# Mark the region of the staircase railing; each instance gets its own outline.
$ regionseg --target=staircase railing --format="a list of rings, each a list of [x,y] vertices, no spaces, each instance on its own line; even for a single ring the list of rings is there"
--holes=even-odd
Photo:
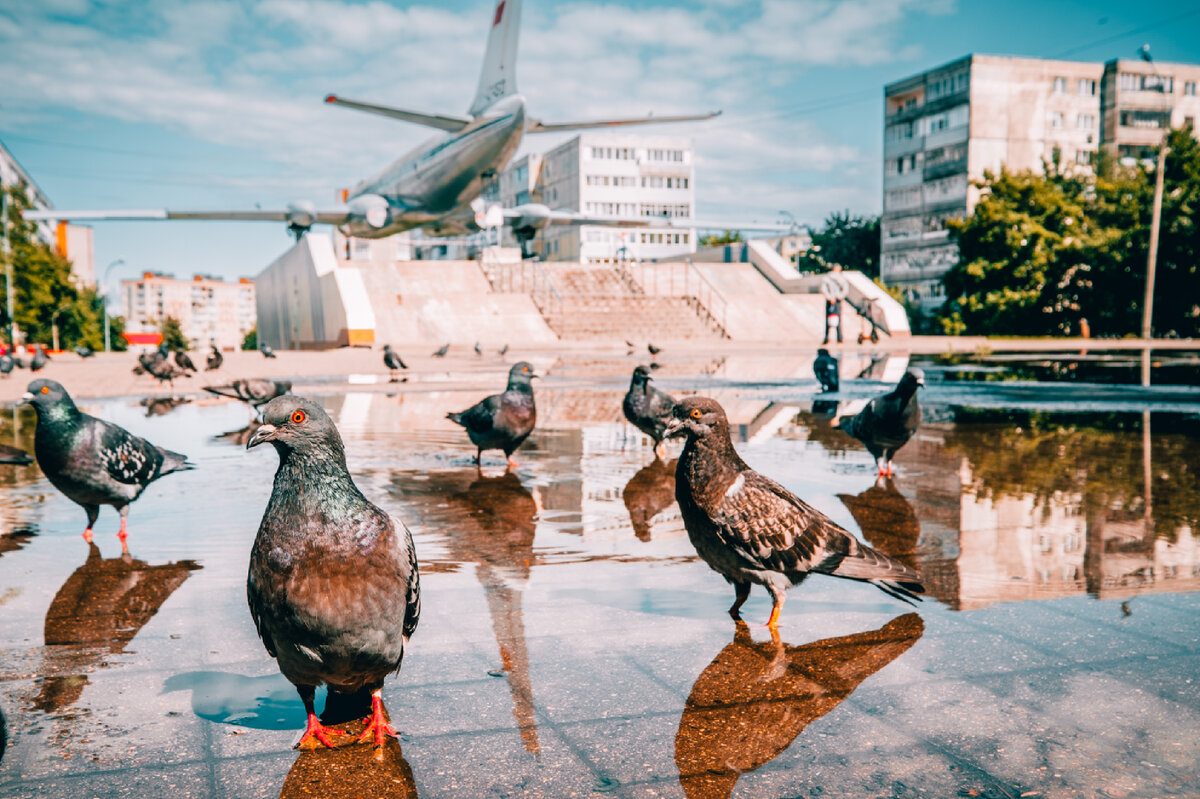
[[[547,319],[562,312],[563,302],[561,295],[552,279],[539,261],[528,259],[516,261],[501,260],[494,254],[485,249],[481,262],[481,268],[493,291],[503,293],[523,293],[528,294],[541,314]]]
[[[730,338],[726,327],[727,313],[727,301],[700,270],[689,259],[685,261],[650,263],[634,261],[624,261],[617,264],[616,271],[628,285],[639,287],[637,293],[653,296],[682,297],[696,312],[699,317],[724,338]]]

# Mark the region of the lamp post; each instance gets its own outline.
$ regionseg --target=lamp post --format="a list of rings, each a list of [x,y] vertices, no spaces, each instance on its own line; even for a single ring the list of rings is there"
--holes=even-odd
[[[9,346],[15,348],[16,344],[16,328],[14,316],[14,306],[13,267],[11,258],[9,254],[8,221],[8,192],[0,182],[0,256],[5,260],[6,276],[6,304],[9,323]]]
[[[1167,107],[1167,124],[1158,150],[1155,173],[1155,185],[1149,241],[1142,324],[1142,337],[1146,346],[1146,357],[1142,358],[1141,379],[1142,386],[1150,386],[1150,367],[1149,346],[1152,334],[1152,314],[1157,254],[1164,187],[1165,158],[1168,152],[1167,139],[1170,129],[1170,105]],[[1140,57],[1149,64],[1159,78],[1158,89],[1166,97],[1166,86],[1163,77],[1154,65],[1150,52],[1149,44],[1145,44],[1139,51]]]
[[[107,305],[107,299],[108,287],[107,282],[110,271],[115,267],[126,263],[121,259],[116,259],[107,266],[103,274],[100,294],[102,301],[104,324],[104,350],[106,353],[110,352],[110,326],[109,315]]]

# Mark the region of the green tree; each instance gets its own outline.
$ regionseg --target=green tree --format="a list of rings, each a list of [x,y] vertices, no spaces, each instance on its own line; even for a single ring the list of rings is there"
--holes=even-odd
[[[241,345],[241,350],[246,350],[253,351],[258,349],[257,327],[254,327],[246,334]]]
[[[1056,164],[1047,164],[1045,174],[1002,172],[989,174],[978,184],[984,193],[971,216],[947,223],[960,252],[960,261],[944,278],[948,298],[941,319],[946,333],[1046,335],[1078,335],[1081,320],[1087,319],[1093,334],[1105,336],[1137,335],[1140,330],[1153,193],[1153,173],[1144,165],[1126,166],[1105,158],[1097,161],[1096,176],[1063,172]],[[1169,136],[1154,312],[1157,335],[1196,336],[1200,331],[1200,298],[1197,294],[1197,210],[1200,206],[1200,147],[1187,130],[1175,130]]]
[[[169,315],[163,318],[159,326],[165,344],[168,349],[172,351],[183,350],[185,351],[190,349],[189,343],[183,332],[181,324],[179,320],[173,316]]]
[[[740,231],[732,230],[726,230],[719,234],[711,234],[700,238],[698,242],[700,247],[714,247],[743,242],[744,239]]]
[[[9,188],[2,189],[7,196],[6,208],[8,220],[9,250],[13,265],[14,315],[18,327],[28,341],[49,344],[52,340],[52,327],[57,322],[60,345],[65,348],[84,345],[97,349],[103,347],[102,314],[95,289],[77,288],[71,272],[71,264],[38,237],[36,227],[21,216],[21,211],[31,206],[23,189]],[[4,313],[3,326],[5,339],[8,331],[8,319]]]
[[[821,230],[813,233],[812,240],[821,260],[827,265],[838,264],[849,270],[859,270],[872,279],[880,275],[880,220],[878,216],[865,216],[853,215],[847,210],[833,213],[827,217]]]

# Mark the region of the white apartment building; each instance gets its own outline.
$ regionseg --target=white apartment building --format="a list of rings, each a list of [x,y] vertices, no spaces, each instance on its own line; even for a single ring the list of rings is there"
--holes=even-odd
[[[504,171],[492,196],[507,207],[533,202],[544,204],[553,209],[574,210],[590,216],[621,218],[669,218],[677,223],[693,220],[695,213],[694,149],[690,138],[605,133],[580,135],[544,154],[530,154],[514,160]],[[535,250],[548,260],[606,263],[627,259],[649,260],[696,251],[695,229],[663,226],[636,227],[550,226],[535,241]]]
[[[945,220],[970,214],[980,193],[972,184],[990,170],[1041,170],[1044,162],[1057,160],[1071,168],[1090,171],[1096,152],[1103,147],[1118,158],[1151,158],[1168,123],[1175,126],[1192,124],[1200,110],[1196,95],[1200,66],[1115,60],[1106,64],[984,55],[973,55],[885,86],[883,209],[881,224],[881,272],[884,282],[901,287],[928,309],[944,302],[942,277],[958,260],[957,248],[949,239]]]
[[[242,277],[235,283],[226,282],[214,277],[198,274],[190,281],[180,280],[163,273],[146,272],[139,278],[122,281],[122,303],[126,333],[158,333],[163,320],[169,316],[178,319],[184,334],[195,347],[205,348],[211,339],[222,349],[238,349],[245,335],[256,326],[257,317],[254,281]]]

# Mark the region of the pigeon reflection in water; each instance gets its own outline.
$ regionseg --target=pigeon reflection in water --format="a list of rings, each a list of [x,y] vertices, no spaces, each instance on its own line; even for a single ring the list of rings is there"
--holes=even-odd
[[[56,594],[46,613],[44,630],[45,660],[39,672],[43,678],[40,691],[31,704],[45,713],[60,710],[76,702],[88,681],[87,673],[113,655],[120,654],[163,604],[200,566],[191,560],[152,565],[127,555],[104,560],[96,543],[90,543],[86,562],[73,572]]]
[[[637,538],[645,543],[652,539],[652,518],[675,503],[675,472],[677,465],[677,459],[665,463],[657,458],[633,475],[623,490],[623,500],[630,517],[634,532]]]
[[[880,629],[796,646],[782,643],[776,630],[770,642],[753,642],[747,624],[738,622],[734,641],[725,647],[695,681],[683,711],[675,743],[675,759],[684,793],[690,799],[708,799],[730,797],[740,774],[758,769],[785,751],[809,724],[833,710],[865,680],[904,653],[921,637],[924,627],[919,615],[911,613],[895,618]]]
[[[143,399],[140,404],[146,408],[146,417],[166,415],[179,406],[192,402],[191,398],[183,397],[154,397]]]
[[[428,480],[396,482],[396,487],[403,486],[404,496],[423,517],[423,528],[441,534],[448,559],[458,563],[475,563],[477,580],[483,588],[505,676],[512,696],[514,717],[526,749],[533,754],[540,753],[523,616],[522,598],[535,558],[533,547],[539,503],[514,472],[494,477],[484,477],[461,471],[430,473]],[[448,514],[450,518],[438,518],[436,523],[429,523],[433,514]],[[447,507],[434,510],[440,502]]]
[[[380,748],[344,746],[333,749],[322,747],[301,752],[288,772],[280,792],[280,799],[306,799],[317,796],[327,799],[359,799],[363,797],[388,797],[392,799],[416,799],[418,794],[413,771],[404,757],[399,740],[388,736]],[[370,692],[364,691],[354,695],[342,695],[330,691],[321,719],[324,723],[357,735],[363,728],[362,718],[371,712]]]
[[[873,546],[913,569],[920,569],[915,555],[920,534],[920,523],[910,503],[896,487],[892,478],[880,476],[870,488],[857,495],[841,494],[837,496],[849,510],[861,530],[861,537]]]
[[[215,435],[214,438],[220,440],[227,441],[243,448],[250,439],[262,424],[256,420],[251,420],[246,427]]]

